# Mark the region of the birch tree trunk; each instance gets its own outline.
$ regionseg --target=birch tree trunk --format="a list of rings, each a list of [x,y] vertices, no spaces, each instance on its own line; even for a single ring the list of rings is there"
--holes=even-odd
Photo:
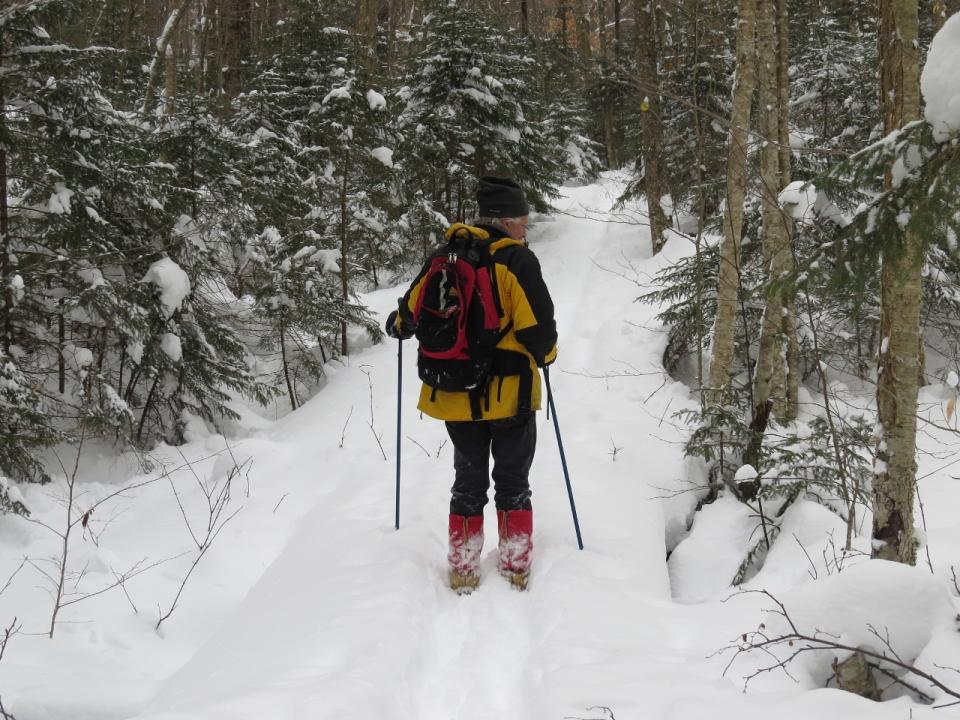
[[[757,60],[759,101],[758,126],[764,139],[761,150],[762,240],[764,259],[770,279],[778,279],[794,265],[790,249],[787,222],[778,202],[781,178],[780,157],[778,145],[779,131],[776,14],[776,4],[767,0],[759,0],[757,20]],[[766,403],[772,399],[774,416],[783,419],[786,415],[786,337],[783,331],[785,310],[784,295],[780,290],[768,294],[761,327],[753,396],[755,418],[766,412]]]
[[[163,29],[157,39],[154,48],[154,55],[148,67],[148,79],[144,94],[144,98],[141,108],[141,113],[146,114],[152,110],[156,88],[161,74],[165,66],[165,61],[168,47],[173,39],[183,17],[189,10],[192,0],[173,0],[172,7]]]
[[[747,178],[747,151],[752,101],[756,82],[755,57],[756,0],[739,0],[736,45],[736,64],[728,142],[726,174],[726,200],[724,212],[724,236],[721,242],[717,294],[717,312],[712,335],[707,392],[709,404],[719,403],[728,384],[735,343],[736,313],[740,282],[740,251]]]
[[[789,134],[789,19],[786,0],[777,0],[776,24],[777,28],[777,79],[778,101],[778,132],[780,175],[780,185],[783,189],[791,182],[792,178],[790,139]],[[800,349],[797,333],[796,310],[796,297],[792,294],[784,298],[783,330],[786,340],[786,398],[785,419],[792,420],[797,417],[800,374]],[[786,225],[788,246],[793,246],[794,222],[784,214],[783,218]]]
[[[880,350],[878,360],[877,402],[879,420],[873,486],[873,557],[915,565],[916,555],[913,510],[916,485],[916,421],[919,363],[921,287],[921,242],[915,234],[907,232],[903,240],[904,253],[899,257],[884,255],[881,268]],[[879,34],[881,65],[881,94],[885,132],[890,132],[919,117],[919,79],[916,41],[918,33],[918,0],[880,0]],[[887,188],[892,185],[889,170],[886,179]]]
[[[659,91],[656,7],[654,0],[634,0],[636,39],[637,63],[641,92],[645,97],[641,108],[642,156],[644,167],[644,183],[650,221],[651,236],[654,253],[659,252],[665,241],[664,234],[670,223],[662,208],[661,199],[666,193],[665,164],[663,158],[663,124],[660,112]]]

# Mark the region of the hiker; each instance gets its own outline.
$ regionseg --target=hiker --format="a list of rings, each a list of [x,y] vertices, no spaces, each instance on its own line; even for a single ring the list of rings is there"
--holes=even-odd
[[[418,364],[422,385],[418,407],[424,414],[444,421],[454,449],[455,480],[452,489],[449,520],[449,583],[457,592],[470,592],[480,584],[478,568],[483,541],[483,512],[490,483],[489,462],[492,452],[499,539],[499,570],[518,590],[527,588],[532,552],[532,504],[528,476],[536,448],[536,413],[541,404],[540,368],[555,362],[557,337],[553,304],[534,253],[525,245],[529,208],[522,189],[509,178],[482,177],[477,188],[478,218],[472,225],[456,223],[445,231],[446,244],[430,258],[386,322],[386,333],[395,338],[408,338],[415,334],[420,341]],[[468,349],[451,359],[454,349],[432,352],[433,340],[457,332],[444,324],[457,293],[450,291],[452,267],[448,260],[462,255],[478,266],[474,307],[468,313],[467,333],[480,334],[481,315],[492,314],[493,336],[485,353],[482,340],[470,339]],[[483,301],[483,289],[489,286],[492,303]],[[440,308],[423,309],[435,301],[437,295]]]

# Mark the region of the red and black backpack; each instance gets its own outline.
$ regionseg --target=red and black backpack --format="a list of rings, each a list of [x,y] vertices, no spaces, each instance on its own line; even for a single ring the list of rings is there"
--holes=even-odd
[[[419,344],[418,367],[420,379],[435,390],[480,393],[484,391],[492,369],[495,348],[501,338],[500,321],[503,313],[496,284],[496,278],[489,241],[475,238],[465,226],[459,230],[429,258],[412,314],[413,325]]]

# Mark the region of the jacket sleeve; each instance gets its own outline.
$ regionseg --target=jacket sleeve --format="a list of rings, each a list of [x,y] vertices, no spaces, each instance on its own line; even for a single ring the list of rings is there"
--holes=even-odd
[[[510,265],[510,269],[517,280],[512,293],[512,320],[516,338],[534,358],[538,366],[542,367],[551,364],[557,357],[557,334],[553,302],[542,276],[540,265],[535,255],[527,247],[519,249]]]

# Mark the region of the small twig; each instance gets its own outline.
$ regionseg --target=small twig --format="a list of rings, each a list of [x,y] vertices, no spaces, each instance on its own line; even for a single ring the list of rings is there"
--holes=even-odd
[[[283,501],[289,494],[290,493],[284,493],[274,508],[272,512],[275,514],[277,510]]]
[[[429,457],[431,456],[429,452],[425,447],[411,436],[407,435],[407,439],[409,440],[418,447]]]
[[[623,448],[615,445],[613,438],[611,439],[612,450],[607,454],[611,455],[612,461],[615,462],[617,455]]]
[[[351,406],[348,416],[343,426],[343,427],[339,444],[339,448],[343,449],[345,440],[345,433],[353,412],[353,406]]]
[[[739,655],[758,650],[772,658],[770,664],[744,676],[744,689],[757,675],[779,669],[795,680],[789,672],[789,663],[803,653],[822,650],[858,652],[867,658],[899,668],[929,683],[960,702],[960,691],[952,689],[932,675],[902,660],[892,648],[888,637],[881,636],[871,624],[866,625],[870,631],[890,651],[890,655],[840,642],[836,636],[816,629],[813,634],[802,633],[789,615],[783,603],[766,590],[743,590],[738,594],[759,593],[770,599],[777,607],[764,611],[781,617],[789,627],[789,631],[773,637],[766,634],[766,625],[761,623],[756,631],[742,634],[736,643],[718,651],[736,650],[724,671],[725,675]],[[794,649],[788,657],[780,658],[771,651],[784,645]],[[959,671],[952,668],[941,668]]]
[[[138,609],[132,599],[125,585],[126,578],[116,573],[111,567],[111,571],[117,580],[119,585],[132,608],[135,614],[139,614]]]
[[[14,715],[6,711],[2,703],[2,698],[0,698],[0,717],[3,720],[16,720]]]
[[[17,621],[17,617],[14,617],[9,626],[5,629],[3,638],[0,642],[0,659],[1,661],[9,641],[14,635],[18,634],[22,626]]]
[[[952,564],[951,566],[951,572],[953,584],[958,596],[960,596],[960,584],[958,584],[958,580],[955,568]]]
[[[437,451],[436,456],[438,459],[440,456],[441,452],[447,441],[445,438],[440,444]]]
[[[809,554],[804,546],[795,533],[794,532],[793,536],[797,543],[800,547],[807,559],[811,566],[812,570],[808,570],[808,574],[810,574],[811,578],[815,580],[817,579],[818,575],[815,564],[812,560]]]
[[[888,688],[894,684],[900,684],[929,703],[933,702],[934,698],[920,690],[915,686],[898,677],[878,664],[868,662],[868,666],[874,670],[888,677],[893,681]]]
[[[27,564],[28,558],[24,557],[19,566],[13,572],[8,578],[2,589],[0,589],[0,595],[2,595],[9,587],[12,583],[14,579],[24,566]]]
[[[920,510],[925,539],[926,541],[927,529],[927,524],[925,514],[925,509],[920,492],[919,483],[915,483],[915,490]],[[924,546],[927,561],[931,574],[935,574],[929,549],[929,543],[925,541]]]
[[[564,720],[616,720],[615,716],[611,708],[604,706],[592,706],[585,708],[587,711],[600,710],[606,715],[602,718],[582,718],[578,716],[564,716]]]

